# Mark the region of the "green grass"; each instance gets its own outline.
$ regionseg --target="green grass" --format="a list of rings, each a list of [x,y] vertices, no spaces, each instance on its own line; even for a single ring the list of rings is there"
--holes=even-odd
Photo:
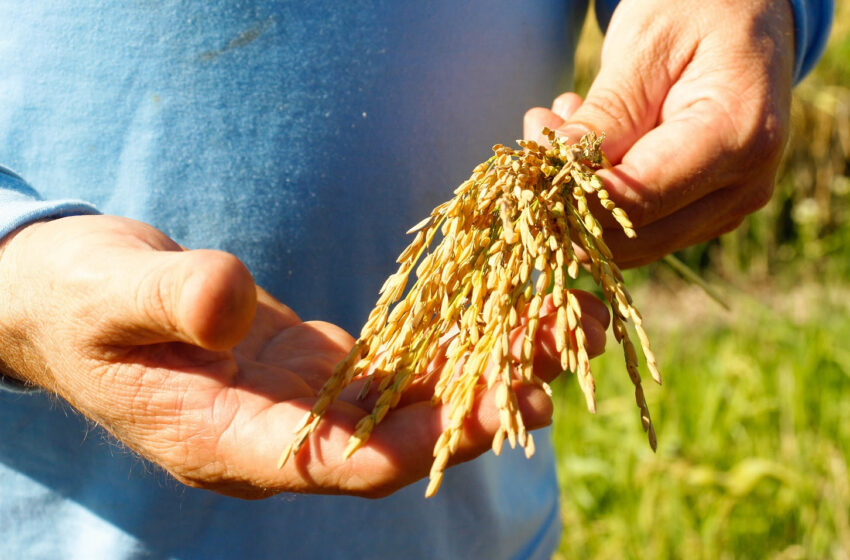
[[[664,387],[646,387],[659,439],[658,453],[652,453],[643,434],[620,352],[611,340],[608,353],[593,362],[600,400],[596,418],[586,411],[575,379],[565,379],[555,385],[555,437],[562,491],[564,535],[559,554],[566,558],[815,558],[850,556],[850,344],[850,290],[812,285],[785,295],[769,289],[769,301],[741,294],[731,296],[732,312],[725,312],[692,289],[670,292],[657,286],[635,295],[646,314],[665,379]]]

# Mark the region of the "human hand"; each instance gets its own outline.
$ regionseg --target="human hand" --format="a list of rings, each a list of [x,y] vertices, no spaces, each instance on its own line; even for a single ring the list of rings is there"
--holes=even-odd
[[[303,322],[289,309],[256,286],[248,270],[232,255],[212,250],[185,251],[159,231],[136,221],[106,216],[80,216],[29,225],[0,245],[0,301],[6,302],[0,310],[0,368],[9,374],[57,393],[132,449],[157,464],[185,484],[244,498],[260,498],[279,492],[347,493],[374,497],[384,495],[427,475],[435,442],[448,421],[447,409],[431,406],[428,382],[414,384],[354,456],[343,461],[343,452],[358,420],[370,410],[372,402],[357,400],[354,386],[331,407],[310,443],[282,469],[277,468],[278,457],[333,368],[353,345],[353,339],[337,326],[321,322]],[[491,396],[485,395],[478,401],[455,462],[468,460],[488,450],[500,418]],[[580,294],[590,355],[602,352],[608,315],[603,305],[587,294]],[[539,332],[536,374],[550,380],[559,370],[554,340],[554,316],[548,316]],[[517,393],[530,429],[550,423],[551,403],[539,387],[522,387]]]
[[[550,109],[534,108],[525,115],[525,136],[537,139],[544,125],[575,141],[588,131],[605,132],[604,150],[614,167],[599,172],[613,200],[626,211],[637,228],[637,239],[629,240],[603,212],[598,213],[607,229],[605,235],[618,263],[625,267],[641,265],[687,246],[711,239],[736,228],[746,216],[768,202],[788,130],[794,42],[792,17],[789,2],[712,0],[706,1],[623,0],[615,10],[604,40],[600,70],[584,101],[571,92],[558,97]]]

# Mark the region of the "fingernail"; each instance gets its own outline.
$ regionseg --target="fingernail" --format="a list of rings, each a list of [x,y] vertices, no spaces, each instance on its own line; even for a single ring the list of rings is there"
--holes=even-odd
[[[569,102],[562,97],[559,97],[554,100],[552,107],[552,111],[565,120],[570,118],[577,108],[577,104]]]

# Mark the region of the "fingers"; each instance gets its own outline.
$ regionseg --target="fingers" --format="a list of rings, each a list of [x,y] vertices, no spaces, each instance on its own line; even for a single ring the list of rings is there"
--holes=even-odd
[[[712,238],[734,228],[749,213],[762,206],[769,197],[787,131],[788,94],[787,5],[761,3],[742,10],[723,4],[674,4],[648,0],[644,2],[621,2],[614,14],[603,47],[601,68],[582,105],[555,131],[575,142],[587,131],[606,134],[603,150],[615,167],[599,171],[612,200],[628,214],[639,237],[628,243],[607,212],[597,212],[619,264],[629,266],[650,262],[675,249]]]
[[[269,469],[266,475],[270,480],[266,487],[284,486],[297,491],[314,491],[317,485],[338,492],[351,493],[368,497],[381,497],[427,476],[434,458],[433,451],[437,440],[450,424],[448,405],[432,406],[430,402],[420,401],[393,409],[374,429],[365,445],[347,459],[342,456],[354,427],[363,415],[363,411],[346,403],[338,403],[331,407],[307,445],[279,471]],[[472,460],[491,448],[493,437],[500,425],[499,414],[493,394],[487,394],[477,400],[471,413],[464,422],[463,433],[450,464]],[[516,386],[517,401],[527,429],[532,430],[551,424],[552,406],[550,399],[540,388],[529,386]],[[268,465],[273,468],[276,463],[275,448],[265,444],[254,448],[270,450],[270,462],[264,459],[254,461],[253,467]],[[279,422],[265,434],[279,432]],[[291,414],[296,422],[301,414]],[[281,447],[287,443],[284,438]]]
[[[403,483],[413,482],[427,475],[433,460],[434,447],[439,437],[451,423],[449,416],[449,405],[441,405],[435,409],[428,403],[418,403],[399,410],[399,414],[388,415],[384,423],[378,425],[369,441],[377,452],[381,450],[391,451],[392,467],[411,474],[410,479]],[[452,455],[449,465],[456,464],[474,459],[492,448],[493,438],[500,425],[500,412],[495,403],[495,387],[477,401],[469,417],[464,421],[462,435],[456,451]],[[551,424],[553,411],[551,399],[540,388],[531,386],[519,386],[515,384],[517,403],[527,430],[531,431]],[[366,449],[361,449],[350,459],[355,459]],[[379,489],[378,495],[393,488]]]
[[[546,108],[538,107],[528,110],[524,116],[523,127],[523,137],[537,142],[541,144],[548,144],[548,139],[540,133],[544,127],[554,130],[559,129],[581,104],[582,100],[580,96],[571,92],[567,92],[555,99],[551,110]]]
[[[696,103],[662,123],[635,143],[615,167],[598,171],[613,200],[625,209],[631,220],[638,228],[670,215],[720,189],[747,181],[755,183],[772,182],[774,169],[778,163],[785,137],[763,134],[749,146],[744,146],[732,117],[717,107],[715,103],[705,101]],[[746,194],[747,190],[738,191],[731,189],[726,194]]]
[[[180,341],[212,350],[230,349],[245,336],[253,319],[257,298],[256,288],[250,273],[236,257],[225,252],[204,250],[163,252],[159,251],[116,249],[97,256],[109,265],[99,272],[100,296],[96,301],[102,302],[102,318],[99,324],[99,335],[105,344],[135,345]]]
[[[728,167],[729,153],[734,149],[734,131],[725,115],[706,102],[689,107],[684,113],[673,117],[638,138],[613,168],[598,171],[613,200],[626,210],[632,223],[639,227],[669,215],[727,184],[735,175]],[[538,108],[527,111],[525,118],[525,135],[539,137],[544,126],[557,130],[560,126],[562,134],[570,125],[553,111],[557,108],[569,119],[585,109],[579,97],[568,92],[560,96],[553,102],[553,110]],[[606,210],[594,212],[604,225],[613,227],[616,223]]]
[[[750,213],[765,205],[772,191],[773,176],[785,140],[780,126],[774,133],[766,126],[743,126],[741,118],[731,115],[718,100],[721,96],[708,85],[699,92],[699,99],[693,102],[671,101],[663,121],[640,137],[624,154],[616,166],[598,171],[612,200],[627,213],[637,232],[637,240],[627,240],[612,216],[591,198],[591,209],[606,229],[606,238],[620,266],[629,267],[651,262],[675,250],[716,237],[733,229]],[[529,118],[542,119],[546,115],[541,110],[530,114]],[[760,132],[741,136],[742,129]],[[549,115],[549,123],[558,117]],[[586,102],[573,115],[584,109]]]
[[[564,124],[565,120],[550,110],[542,107],[528,109],[524,116],[523,129],[523,137],[534,141],[540,144],[547,145],[548,139],[541,133],[544,127],[554,130],[558,129]]]
[[[581,105],[583,101],[580,95],[573,92],[565,92],[558,96],[552,103],[552,111],[561,118],[565,120],[569,119]]]
[[[544,381],[551,381],[563,371],[560,364],[560,354],[557,350],[556,338],[557,320],[551,296],[547,296],[541,308],[540,326],[535,339],[536,348],[534,362],[534,374]],[[590,293],[573,289],[572,293],[577,297],[582,310],[581,323],[587,339],[586,349],[590,358],[599,355],[604,351],[606,340],[606,329],[611,318],[606,305]],[[398,406],[405,406],[415,402],[430,401],[434,393],[434,389],[445,362],[445,357],[441,356],[429,365],[428,374],[413,382],[403,393]],[[379,395],[373,388],[363,399],[360,394],[363,385],[362,381],[356,381],[341,393],[340,398],[349,402],[365,410],[371,410]],[[522,324],[511,332],[511,353],[514,360],[518,362],[522,354],[522,346],[526,331],[524,319]],[[444,348],[448,347],[449,341],[444,341]],[[463,368],[463,361],[456,367]]]
[[[605,239],[620,268],[629,268],[643,265],[655,261],[661,256],[695,244],[713,239],[736,228],[747,214],[766,202],[772,187],[772,181],[761,182],[719,190],[668,216],[639,229],[637,239],[628,239],[617,227],[606,229]]]
[[[556,342],[557,319],[555,307],[551,297],[547,297],[541,309],[542,318],[537,338],[537,351],[534,360],[534,372],[537,377],[548,382],[553,380],[563,371]],[[582,312],[581,323],[587,341],[585,350],[591,358],[600,355],[604,352],[606,341],[606,330],[610,320],[610,315],[606,305],[590,293],[578,290],[573,290],[580,304]],[[520,354],[523,335],[515,336],[512,341],[512,352],[517,358]],[[571,333],[572,344],[576,344],[575,334]]]

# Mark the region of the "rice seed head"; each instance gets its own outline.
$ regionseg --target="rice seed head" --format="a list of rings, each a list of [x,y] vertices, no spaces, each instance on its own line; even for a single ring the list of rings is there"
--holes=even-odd
[[[641,422],[653,450],[657,443],[641,383],[637,355],[625,324],[634,325],[650,375],[660,383],[660,375],[647,333],[603,237],[603,229],[588,200],[593,196],[629,238],[637,234],[624,209],[619,208],[596,171],[609,165],[601,150],[602,137],[590,133],[573,145],[545,127],[546,147],[530,140],[518,140],[519,150],[496,143],[491,157],[475,167],[470,177],[455,189],[453,198],[440,205],[407,232],[415,237],[398,258],[399,269],[385,281],[375,306],[349,355],[336,367],[281,455],[280,467],[303,446],[343,388],[357,378],[365,378],[364,391],[378,391],[374,409],[357,423],[344,454],[347,458],[367,442],[374,428],[393,410],[410,384],[426,375],[436,376],[432,404],[448,406],[449,424],[436,442],[426,496],[434,496],[464,433],[464,424],[481,394],[491,387],[501,423],[492,440],[492,449],[498,456],[505,442],[524,447],[527,456],[534,454],[534,439],[526,429],[514,390],[514,383],[532,384],[552,392],[534,373],[534,360],[544,298],[550,291],[556,316],[555,345],[563,368],[575,372],[589,411],[595,411],[595,389],[578,300],[569,290],[569,282],[586,270],[600,287],[612,311],[612,330],[623,348],[627,372],[634,385]],[[518,358],[511,354],[511,331],[525,327]],[[443,353],[446,362],[440,367],[428,367]],[[580,264],[573,245],[588,257]]]

